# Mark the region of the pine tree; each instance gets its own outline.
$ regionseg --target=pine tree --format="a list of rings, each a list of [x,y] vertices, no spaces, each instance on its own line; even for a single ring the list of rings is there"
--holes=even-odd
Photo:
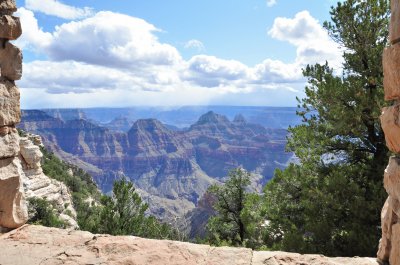
[[[303,124],[290,129],[290,136],[288,140],[288,149],[296,154],[300,160],[300,165],[292,165],[283,171],[277,171],[273,180],[266,186],[264,199],[267,210],[266,218],[271,221],[265,233],[265,242],[271,247],[292,251],[322,253],[328,255],[351,255],[375,256],[380,235],[380,210],[384,202],[385,195],[382,183],[384,169],[389,155],[379,121],[380,111],[384,105],[383,96],[383,75],[381,59],[383,49],[387,43],[388,29],[389,2],[385,0],[347,0],[331,8],[331,22],[325,22],[324,26],[332,38],[343,47],[343,76],[337,76],[327,63],[322,65],[307,66],[303,72],[309,81],[305,90],[306,98],[299,100],[298,113],[303,119]]]

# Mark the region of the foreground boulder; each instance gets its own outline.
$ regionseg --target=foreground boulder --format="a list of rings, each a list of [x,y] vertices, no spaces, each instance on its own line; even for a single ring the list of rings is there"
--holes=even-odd
[[[302,255],[293,253],[277,252],[258,252],[244,248],[214,247],[173,241],[145,239],[131,236],[120,236],[94,235],[88,232],[64,230],[39,226],[26,225],[9,233],[0,236],[0,264],[5,265],[27,264],[31,265],[84,264],[117,264],[122,265],[127,264],[144,265],[161,264],[165,265],[172,264],[182,264],[187,265],[196,264],[204,264],[233,265],[237,264],[250,265],[366,265],[378,265],[374,258],[330,258],[319,255]]]

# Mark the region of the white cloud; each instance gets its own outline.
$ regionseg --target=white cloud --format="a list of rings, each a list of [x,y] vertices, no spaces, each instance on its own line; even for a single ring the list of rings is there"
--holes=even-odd
[[[99,12],[90,17],[56,26],[54,32],[45,32],[39,27],[33,12],[24,8],[19,8],[24,34],[17,42],[26,49],[30,49],[48,58],[41,61],[35,61],[24,64],[24,74],[20,84],[26,96],[23,102],[31,107],[41,102],[47,106],[90,106],[111,106],[125,106],[134,104],[145,105],[201,104],[224,102],[226,98],[259,106],[263,101],[266,105],[275,105],[285,101],[284,105],[295,105],[295,96],[301,96],[304,81],[300,69],[308,63],[313,63],[325,58],[334,58],[336,48],[318,22],[306,12],[301,12],[291,19],[285,18],[277,18],[268,34],[273,38],[291,43],[297,48],[297,57],[291,64],[276,60],[267,59],[254,66],[248,66],[236,60],[228,60],[206,55],[197,55],[188,60],[184,60],[176,48],[169,44],[161,42],[156,35],[159,30],[153,25],[142,19],[111,12]],[[192,40],[187,43],[188,47],[201,47],[201,42]],[[39,91],[47,96],[34,98],[33,91]],[[294,100],[289,100],[292,94]],[[285,98],[279,102],[279,97]]]
[[[303,11],[296,14],[294,18],[288,18],[280,17],[276,18],[272,27],[268,32],[269,35],[274,38],[279,40],[286,41],[297,47],[297,56],[296,61],[298,65],[303,66],[307,64],[322,63],[329,61],[331,66],[338,68],[341,66],[342,60],[342,53],[338,44],[333,41],[329,36],[327,32],[316,19],[312,17],[308,11]]]
[[[126,15],[110,12],[100,12],[92,17],[83,20],[66,23],[56,27],[53,33],[46,33],[47,40],[43,42],[39,39],[35,39],[32,37],[43,35],[42,31],[36,27],[32,27],[27,23],[35,24],[31,21],[31,16],[26,14],[21,16],[22,24],[27,26],[26,31],[27,38],[31,44],[51,59],[57,61],[72,60],[85,63],[99,65],[107,65],[108,67],[127,68],[141,68],[151,65],[172,65],[177,64],[181,61],[181,57],[176,48],[168,44],[160,43],[154,34],[157,30],[154,26],[141,19],[132,17]]]
[[[22,7],[16,12],[16,16],[19,16],[21,21],[23,34],[15,43],[18,46],[23,49],[31,49],[38,52],[42,52],[44,48],[50,45],[53,40],[53,37],[51,33],[45,32],[39,27],[37,19],[35,17],[33,12]]]
[[[233,60],[225,60],[217,58],[213,56],[201,55],[197,55],[190,59],[188,63],[187,71],[185,74],[185,79],[190,80],[197,84],[201,86],[208,87],[218,87],[225,84],[229,83],[233,84],[235,82],[248,79],[248,72],[249,68],[245,65],[237,61]]]
[[[55,16],[66,19],[76,19],[86,17],[92,15],[92,9],[87,7],[79,8],[71,6],[64,4],[59,1],[55,0],[25,0],[25,7],[33,11],[40,12],[45,13],[43,14]]]
[[[276,3],[276,0],[267,0],[267,5],[268,7],[272,7],[272,6],[276,5],[277,1]]]
[[[205,47],[203,43],[201,41],[194,39],[187,41],[184,46],[184,48],[189,49],[196,49],[198,52],[205,51]]]
[[[302,81],[302,73],[301,68],[297,63],[290,64],[286,64],[278,60],[267,59],[261,63],[255,66],[252,70],[254,75],[253,79],[255,83],[296,83]]]

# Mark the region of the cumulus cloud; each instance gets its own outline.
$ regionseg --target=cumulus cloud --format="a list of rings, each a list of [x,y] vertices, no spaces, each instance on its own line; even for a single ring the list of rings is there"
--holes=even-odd
[[[272,6],[276,5],[277,1],[276,3],[276,0],[267,0],[267,5],[268,7],[272,7]]]
[[[121,14],[110,12],[100,12],[92,17],[80,21],[67,23],[58,26],[52,34],[52,40],[43,51],[53,60],[59,61],[68,60],[73,60],[90,64],[103,65],[126,68],[133,67],[142,67],[148,65],[172,65],[181,62],[181,56],[175,47],[164,43],[160,43],[154,34],[157,30],[155,26],[141,19]]]
[[[184,48],[189,49],[195,49],[200,52],[203,51],[205,51],[205,47],[203,43],[201,41],[194,39],[187,41],[184,46]]]
[[[17,10],[16,16],[19,16],[21,21],[23,34],[16,42],[16,45],[23,49],[29,49],[33,50],[37,52],[42,52],[44,47],[48,46],[53,42],[53,37],[51,33],[45,32],[39,27],[37,19],[35,17],[33,12],[22,7]]]
[[[185,74],[185,78],[192,81],[197,84],[201,86],[208,87],[217,87],[229,83],[231,83],[248,79],[248,67],[240,62],[233,60],[225,60],[212,56],[203,55],[195,56],[189,60],[188,65],[187,71]]]
[[[171,45],[160,41],[156,35],[160,30],[146,20],[112,12],[99,12],[89,17],[64,23],[55,27],[54,32],[45,32],[38,24],[33,12],[25,8],[20,8],[19,13],[22,23],[24,33],[18,44],[27,49],[32,50],[47,58],[41,61],[35,61],[24,64],[24,74],[20,84],[29,99],[33,98],[32,91],[40,90],[48,96],[47,100],[63,106],[69,102],[74,102],[74,107],[84,103],[83,99],[93,102],[94,106],[109,105],[103,103],[108,100],[118,105],[141,104],[163,105],[184,104],[202,104],[223,102],[224,97],[239,100],[250,100],[249,104],[262,104],[273,105],[278,96],[290,97],[301,96],[304,80],[300,70],[305,64],[333,58],[335,54],[328,47],[335,47],[319,23],[307,12],[301,12],[293,18],[277,18],[269,32],[270,37],[288,42],[295,46],[297,50],[296,60],[291,63],[267,59],[253,66],[248,66],[236,60],[229,60],[207,55],[197,55],[188,60],[184,60],[177,49]],[[203,48],[202,42],[193,39],[186,44],[187,48]],[[60,102],[56,98],[70,99],[72,101]],[[254,97],[266,96],[265,100],[258,97],[254,102]],[[115,95],[120,95],[123,99],[117,99]]]
[[[296,62],[300,65],[319,63],[323,63],[328,60],[333,67],[338,68],[341,66],[342,60],[341,51],[339,45],[330,38],[327,32],[316,19],[312,17],[308,11],[303,11],[296,14],[294,18],[288,18],[280,17],[276,18],[272,27],[268,32],[271,37],[282,41],[286,41],[297,47],[297,55]]]
[[[25,0],[25,7],[33,11],[40,12],[45,13],[43,14],[55,16],[65,19],[76,19],[90,16],[93,12],[91,8],[86,7],[80,8],[75,7],[64,4],[59,1],[55,0]]]

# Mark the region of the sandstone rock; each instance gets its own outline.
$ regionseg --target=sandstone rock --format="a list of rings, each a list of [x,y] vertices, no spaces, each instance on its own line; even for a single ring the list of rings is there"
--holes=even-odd
[[[0,10],[3,11],[13,12],[17,11],[17,8],[15,0],[0,0]]]
[[[2,136],[0,134],[0,159],[18,156],[19,150],[19,138],[18,133],[12,132]]]
[[[377,254],[377,258],[382,261],[388,261],[390,255],[392,247],[391,243],[392,233],[392,225],[398,221],[398,216],[394,213],[393,208],[398,207],[398,203],[394,206],[395,200],[389,196],[385,203],[383,208],[381,214],[382,237],[379,244],[379,249]]]
[[[18,88],[11,82],[0,78],[0,126],[6,126],[13,125],[19,123],[21,118],[20,107],[20,93]]]
[[[22,74],[22,53],[20,49],[12,44],[8,42],[6,42],[4,47],[0,47],[0,60],[1,76],[9,80],[18,80],[21,78]]]
[[[383,54],[383,62],[384,82],[385,100],[394,100],[400,98],[400,75],[398,75],[398,69],[400,69],[400,44],[396,44],[385,48]]]
[[[8,15],[5,15],[0,18],[0,38],[2,38],[10,40],[15,40],[19,37],[21,36],[22,32],[20,20],[18,17],[16,17]]]
[[[394,152],[399,153],[400,153],[400,121],[399,117],[400,111],[400,105],[394,105],[396,106],[392,106],[383,108],[381,118],[381,125],[385,135],[386,143],[389,149]]]
[[[400,0],[391,0],[391,19],[389,29],[389,36],[391,43],[395,43],[399,41],[400,39]]]
[[[392,250],[390,254],[390,258],[389,260],[391,265],[400,265],[400,223],[396,223],[392,228],[392,236],[391,238]]]
[[[384,186],[389,195],[398,201],[400,201],[400,158],[399,158],[392,156],[389,160],[389,164],[385,170],[384,177]]]
[[[87,232],[77,231],[70,231],[53,228],[49,228],[38,226],[27,225],[0,236],[0,260],[2,265],[28,264],[33,265],[40,264],[44,265],[75,264],[112,265],[116,264],[123,265],[133,264],[138,265],[180,265],[212,265],[234,265],[238,264],[249,265],[378,265],[374,258],[330,258],[319,255],[302,255],[294,253],[276,252],[258,252],[243,248],[230,248],[226,247],[218,248],[210,246],[164,240],[154,240],[128,236],[119,236],[95,235]]]
[[[26,222],[28,218],[27,209],[20,180],[23,174],[21,165],[20,164],[18,158],[11,158],[7,159],[0,160],[0,226],[10,228],[16,228],[22,225]]]

